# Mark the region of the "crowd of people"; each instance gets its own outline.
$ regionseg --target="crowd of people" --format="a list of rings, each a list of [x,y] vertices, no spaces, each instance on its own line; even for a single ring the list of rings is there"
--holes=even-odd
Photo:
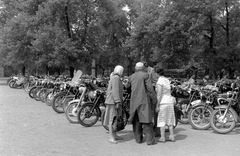
[[[164,69],[157,66],[153,68],[148,66],[146,62],[138,62],[135,66],[135,72],[129,76],[128,82],[124,84],[126,88],[130,87],[131,91],[130,108],[130,116],[128,120],[132,127],[135,140],[137,143],[141,143],[146,140],[147,145],[154,145],[160,142],[164,142],[167,140],[171,141],[175,141],[173,127],[175,123],[174,104],[176,102],[175,98],[171,96],[171,92],[170,81],[164,75]],[[116,115],[116,109],[121,109],[122,105],[123,97],[123,84],[120,78],[123,76],[124,68],[118,64],[110,76],[107,92],[107,96],[105,101],[106,107],[106,111],[104,125],[109,125],[109,142],[114,144],[118,144],[118,140],[124,139],[116,134],[112,127],[113,120]],[[169,127],[170,135],[166,140],[165,136],[165,128],[167,125]],[[156,136],[160,136],[159,140]]]

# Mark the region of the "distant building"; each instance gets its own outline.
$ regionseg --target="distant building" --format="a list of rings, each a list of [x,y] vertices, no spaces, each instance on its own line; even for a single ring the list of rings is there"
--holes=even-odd
[[[4,68],[0,66],[0,77],[4,77]]]
[[[18,74],[17,73],[16,70],[15,72],[13,68],[9,67],[4,67],[0,66],[0,77],[8,77],[14,74]]]

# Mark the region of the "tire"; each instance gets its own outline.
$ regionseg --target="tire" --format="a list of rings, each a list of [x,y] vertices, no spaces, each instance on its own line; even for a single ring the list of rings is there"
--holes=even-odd
[[[8,84],[10,88],[15,88],[15,85],[16,81],[12,80],[10,80]]]
[[[48,90],[45,94],[44,100],[46,105],[51,106],[52,106],[54,94],[53,95],[53,90]]]
[[[36,101],[40,101],[40,99],[39,94],[42,88],[41,87],[37,87],[34,91],[33,93],[33,97]]]
[[[34,94],[35,90],[37,87],[32,87],[29,92],[30,93],[28,93],[30,98],[34,98]]]
[[[79,102],[74,102],[70,104],[66,107],[65,113],[66,117],[70,123],[79,123],[78,119],[77,118],[77,113],[80,109],[81,108],[76,108],[78,103]]]
[[[39,98],[41,102],[45,103],[45,95],[48,89],[46,88],[42,88],[39,92]]]
[[[213,108],[209,106],[204,111],[205,107],[204,105],[200,105],[190,110],[190,112],[188,114],[189,122],[192,127],[197,130],[206,130],[210,128],[211,127],[210,122],[210,116],[213,111]]]
[[[222,121],[226,120],[226,122],[224,123],[219,122],[221,117],[221,113],[222,115],[226,109],[221,109],[219,110],[214,110],[211,115],[210,118],[210,122],[212,129],[218,133],[223,134],[229,133],[230,132],[235,128],[236,124],[233,113],[231,110],[228,110],[227,115],[226,113],[227,118],[223,119],[222,120]],[[230,126],[226,126],[228,127],[225,129],[220,129],[220,127],[224,128],[228,122],[229,124],[230,122]],[[227,119],[229,118],[233,118],[231,120]]]
[[[23,87],[25,92],[28,93],[29,93],[30,89],[30,85],[28,81],[27,83],[25,83]]]
[[[63,107],[63,101],[66,95],[66,93],[62,92],[61,92],[57,94],[53,97],[52,107],[55,112],[60,113],[64,113],[63,109],[62,105]]]
[[[189,123],[188,116],[188,112],[186,110],[187,105],[188,107],[189,101],[190,100],[186,100],[182,101],[176,104],[176,105],[181,112],[182,112],[179,116],[178,121],[183,124],[188,124]]]
[[[109,126],[108,125],[104,125],[105,115],[106,109],[103,109],[101,115],[101,122],[103,127],[108,131],[109,131]],[[123,116],[125,123],[125,127],[127,124],[128,120],[126,119],[128,119],[127,115],[125,111],[123,111]]]
[[[101,115],[100,109],[96,107],[94,107],[94,103],[88,103],[84,104],[78,112],[77,114],[77,118],[80,124],[85,127],[90,127],[94,125],[98,120],[100,115]],[[95,116],[95,117],[92,122],[89,122],[88,124],[87,120],[84,119],[88,119],[92,117],[94,116]]]
[[[63,111],[65,112],[68,106],[69,102],[73,100],[75,98],[73,97],[68,97],[64,100],[63,104],[62,108],[63,106]]]

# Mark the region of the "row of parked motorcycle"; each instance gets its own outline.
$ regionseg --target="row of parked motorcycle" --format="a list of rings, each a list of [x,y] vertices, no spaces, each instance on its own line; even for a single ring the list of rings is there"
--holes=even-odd
[[[14,76],[9,79],[8,82],[9,87],[19,89],[24,89],[29,96],[31,98],[44,103],[48,106],[51,106],[53,110],[57,113],[62,114],[64,113],[67,119],[71,123],[78,123],[86,127],[90,127],[94,125],[99,121],[104,122],[105,110],[105,101],[108,79],[100,78],[94,79],[87,76],[83,76],[81,71],[79,70],[72,79],[67,78],[59,80],[58,78],[50,77],[41,78],[32,76],[28,77],[18,76]],[[129,106],[130,94],[126,89],[124,92],[124,101],[123,106],[122,113],[124,120],[125,125],[127,125],[127,120],[129,116]],[[108,126],[102,126],[108,131]]]
[[[67,120],[72,123],[78,123],[86,127],[90,127],[94,125],[100,120],[103,124],[105,113],[105,106],[104,101],[105,101],[108,79],[94,79],[87,77],[83,77],[81,71],[78,71],[72,79],[58,79],[50,77],[44,78],[39,78],[31,76],[27,78],[25,77],[11,77],[8,81],[8,85],[12,88],[23,88],[30,97],[38,101],[45,103],[58,113],[65,113]],[[226,80],[215,81],[214,84],[202,85],[190,85],[186,88],[186,83],[176,79],[171,79],[172,90],[172,94],[176,99],[177,102],[175,106],[176,126],[179,122],[183,124],[190,124],[195,130],[206,130],[211,127],[215,132],[222,134],[228,133],[232,131],[240,121],[239,87],[238,80]],[[124,90],[124,99],[122,113],[124,120],[126,126],[129,115],[130,103],[130,91],[126,87]],[[103,127],[108,130],[107,126]]]

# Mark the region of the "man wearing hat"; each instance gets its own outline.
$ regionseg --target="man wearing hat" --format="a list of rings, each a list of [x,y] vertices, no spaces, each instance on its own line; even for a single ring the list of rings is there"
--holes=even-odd
[[[141,62],[137,62],[135,68],[135,73],[130,76],[129,79],[129,83],[131,87],[130,111],[129,123],[130,122],[133,126],[133,130],[135,139],[137,143],[142,143],[143,137],[143,133],[145,134],[147,145],[153,145],[157,143],[157,142],[154,135],[152,121],[153,116],[152,115],[150,97],[151,99],[151,92],[149,95],[149,92],[153,91],[149,88],[153,87],[151,86],[147,83],[148,79],[148,75],[145,71],[145,68],[143,63]]]

